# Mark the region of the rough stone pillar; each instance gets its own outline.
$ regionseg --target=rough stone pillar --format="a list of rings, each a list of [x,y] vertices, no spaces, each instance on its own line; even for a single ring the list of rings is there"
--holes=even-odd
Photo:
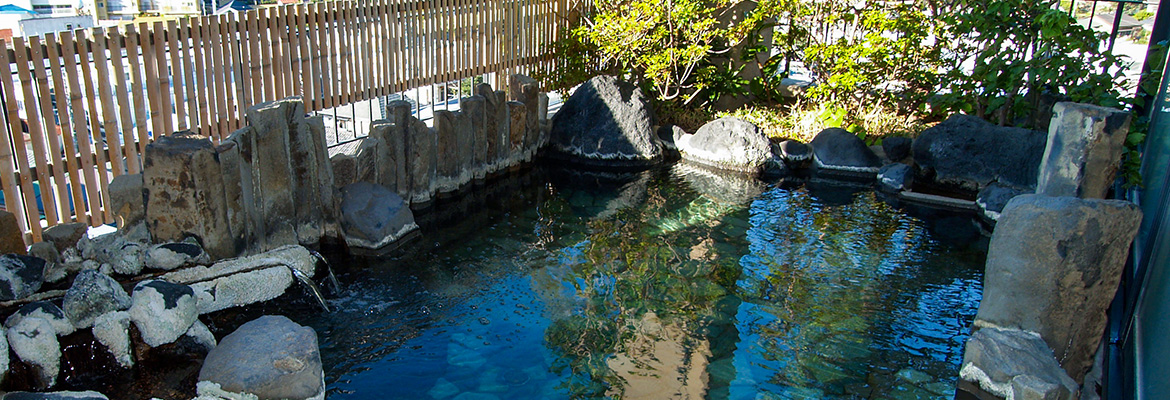
[[[205,138],[186,131],[161,137],[146,147],[143,166],[143,180],[147,198],[145,214],[148,230],[154,240],[160,242],[179,241],[192,236],[198,238],[206,251],[214,257],[219,258],[234,256],[227,227],[223,182],[219,165],[212,143]]]
[[[483,99],[482,108],[482,135],[477,143],[484,153],[483,166],[484,175],[493,173],[498,169],[499,149],[501,135],[499,129],[499,110],[504,107],[504,102],[496,97],[496,92],[492,90],[491,86],[485,83],[476,86],[477,96]]]
[[[548,112],[549,98],[546,92],[540,92],[538,96],[538,105],[537,109],[539,114],[538,121],[538,134],[539,132],[536,148],[538,149],[544,146],[548,142],[551,128],[551,123],[548,119]]]
[[[241,171],[251,169],[250,165],[244,163],[240,154],[239,138],[247,134],[249,128],[245,127],[233,133],[216,148],[220,161],[221,174],[223,178],[225,197],[227,207],[226,214],[231,239],[237,252],[241,252],[247,249],[254,237],[250,231],[249,212],[254,212],[256,204],[252,203],[250,173],[247,175],[248,181],[246,185],[243,181],[246,175]],[[249,189],[246,196],[244,188]]]
[[[1059,102],[1053,108],[1054,114],[1050,125],[1047,144],[1040,167],[1036,193],[1052,196],[1070,196],[1086,198],[1104,198],[1113,182],[1120,164],[1130,123],[1130,113],[1115,109],[1069,102]]]
[[[254,141],[255,131],[250,127],[245,127],[235,132],[225,140],[234,143],[234,150],[228,150],[226,154],[230,159],[238,155],[239,169],[240,198],[242,222],[236,221],[243,224],[243,240],[247,248],[251,251],[261,251],[267,248],[267,232],[264,220],[263,205],[260,201],[262,194],[257,183],[258,176],[256,172],[254,152]]]
[[[325,129],[323,117],[319,115],[306,119],[309,129],[310,139],[313,144],[313,149],[317,166],[315,180],[315,184],[322,209],[323,226],[324,234],[335,236],[339,236],[337,224],[337,211],[340,203],[333,188],[334,176],[325,135]]]
[[[521,74],[512,74],[510,81],[510,99],[524,104],[527,112],[525,116],[525,128],[521,156],[523,161],[529,161],[536,148],[540,138],[539,83],[532,78]]]
[[[371,125],[370,136],[378,138],[377,158],[378,178],[377,183],[396,193],[400,193],[399,180],[405,173],[404,136],[398,126],[392,122],[384,120],[382,121],[374,121]]]
[[[297,214],[293,199],[297,184],[294,180],[289,149],[290,121],[297,113],[304,110],[289,101],[273,101],[255,105],[248,110],[246,116],[249,126],[254,130],[253,141],[253,157],[252,164],[259,202],[266,230],[266,250],[281,245],[298,243],[294,223]]]
[[[525,104],[515,101],[510,101],[507,103],[509,114],[509,128],[507,144],[507,154],[505,158],[505,167],[512,167],[525,160],[527,137],[528,130],[527,125],[528,119],[528,110]]]
[[[511,164],[510,158],[512,153],[510,141],[511,133],[511,113],[507,98],[506,92],[502,90],[495,90],[496,106],[496,130],[495,134],[497,145],[496,150],[496,154],[493,158],[495,161],[495,171],[506,170]]]
[[[409,200],[412,185],[410,171],[408,165],[410,162],[409,135],[411,123],[416,120],[411,114],[411,107],[409,103],[405,101],[399,100],[388,104],[386,114],[389,120],[393,125],[392,135],[396,137],[400,146],[400,153],[401,157],[397,163],[397,167],[399,172],[395,185],[384,185],[388,187],[396,188],[396,192],[405,199]]]
[[[379,181],[378,173],[379,171],[377,151],[380,146],[379,139],[373,136],[369,136],[360,140],[355,157],[355,182],[364,182],[375,183]]]
[[[317,160],[326,156],[314,137],[308,120],[305,116],[304,104],[299,96],[279,101],[288,105],[288,139],[290,164],[293,174],[293,183],[292,192],[296,214],[294,226],[298,245],[311,246],[317,245],[324,234],[323,223],[324,210],[320,191],[329,190],[329,185],[322,187],[317,184],[322,164]]]
[[[1132,203],[1116,200],[1085,199],[1027,194],[1012,198],[1002,212],[991,240],[987,257],[983,297],[975,321],[976,326],[1020,329],[1039,333],[1068,373],[1079,384],[1093,362],[1106,322],[1105,312],[1114,297],[1129,249],[1141,219],[1141,211]]]
[[[445,110],[435,110],[434,127],[437,138],[436,154],[438,163],[437,170],[436,188],[438,193],[449,193],[457,190],[459,185],[458,178],[461,164],[460,160],[463,149],[460,145],[457,130],[456,114]]]
[[[143,221],[144,217],[145,197],[143,177],[141,173],[122,175],[114,178],[110,183],[108,188],[110,196],[111,207],[115,214],[115,221],[119,229],[125,229]]]
[[[350,184],[357,182],[357,162],[353,155],[343,153],[332,156],[330,159],[331,166],[334,172],[334,180],[333,185],[335,189],[339,189]]]
[[[476,95],[462,99],[461,111],[465,116],[470,128],[471,149],[473,153],[469,169],[473,179],[482,180],[486,177],[488,160],[488,129],[486,123],[486,99],[480,95]]]

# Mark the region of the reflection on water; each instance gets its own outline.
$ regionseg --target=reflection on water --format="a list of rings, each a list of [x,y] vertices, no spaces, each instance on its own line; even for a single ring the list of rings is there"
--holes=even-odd
[[[330,303],[338,312],[301,318],[320,333],[330,398],[361,399],[400,398],[473,399],[556,398],[950,398],[967,329],[977,306],[986,244],[966,217],[894,208],[869,191],[821,184],[789,188],[678,167],[634,174],[594,174],[539,168],[520,179],[488,183],[483,194],[436,206],[436,215],[422,216],[424,236],[390,259],[338,266],[347,292]]]

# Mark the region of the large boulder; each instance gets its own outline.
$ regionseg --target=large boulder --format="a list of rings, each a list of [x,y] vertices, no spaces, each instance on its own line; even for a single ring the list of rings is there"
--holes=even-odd
[[[161,137],[147,146],[143,159],[143,183],[146,194],[145,220],[152,239],[165,242],[180,241],[192,236],[198,238],[207,250],[221,258],[234,255],[235,249],[228,223],[224,177],[216,149],[209,139],[189,132],[181,132]]]
[[[771,144],[763,132],[755,125],[742,119],[733,117],[725,117],[706,123],[693,134],[684,135],[676,140],[676,144],[682,157],[686,161],[714,168],[745,173],[753,175],[763,172],[772,160]]]
[[[380,185],[367,182],[358,182],[342,188],[341,217],[346,243],[352,247],[369,250],[381,250],[418,229],[411,210],[399,195]]]
[[[888,159],[895,162],[900,161],[910,156],[913,140],[907,137],[899,137],[894,136],[890,137],[882,138],[882,148],[885,154]]]
[[[11,254],[0,255],[0,301],[7,301],[24,298],[33,294],[40,289],[44,278],[45,260],[35,257]]]
[[[161,280],[147,280],[136,285],[131,296],[132,302],[129,312],[131,320],[138,329],[144,342],[151,347],[156,347],[173,342],[187,332],[196,321],[198,315],[197,302],[193,291],[190,287]]]
[[[1007,399],[1032,399],[1055,400],[1075,398],[1078,386],[1061,368],[1048,345],[1038,334],[1014,329],[984,328],[975,332],[967,341],[960,376],[964,380],[978,384],[983,390]]]
[[[1089,198],[1104,198],[1112,184],[1120,166],[1130,123],[1130,113],[1110,108],[1078,103],[1060,102],[1053,107],[1054,114],[1049,129],[1047,144],[1040,167],[1036,193],[1052,196],[1069,196]]]
[[[26,254],[26,248],[23,237],[23,232],[18,223],[15,215],[7,211],[0,210],[0,254],[17,254],[22,255]]]
[[[51,323],[41,318],[30,317],[21,319],[18,323],[8,329],[7,336],[9,346],[19,359],[33,368],[35,383],[36,388],[42,389],[53,386],[56,382],[60,368],[61,351],[56,332]]]
[[[856,135],[840,128],[827,128],[818,133],[810,143],[813,149],[814,161],[818,174],[838,175],[852,177],[862,177],[872,179],[882,165],[880,158]]]
[[[927,129],[915,140],[912,147],[914,160],[923,175],[919,182],[931,182],[945,189],[956,190],[974,194],[991,183],[997,181],[1004,184],[1029,189],[1035,188],[1038,168],[1044,152],[1046,136],[1044,132],[1012,127],[1000,127],[973,116],[957,114],[937,125]]]
[[[663,155],[662,146],[657,139],[654,127],[654,115],[649,98],[634,84],[622,81],[613,76],[603,75],[593,78],[581,85],[565,103],[553,118],[550,142],[552,149],[575,161],[587,164],[606,166],[636,166],[651,165],[660,161]]]
[[[1055,197],[1027,194],[1012,198],[1002,212],[990,242],[986,264],[984,293],[976,318],[975,325],[1022,329],[1039,333],[1053,350],[1070,377],[1079,382],[1091,365],[1105,327],[1106,310],[1114,297],[1130,245],[1137,231],[1141,216],[1140,210],[1131,203],[1115,200],[1088,200],[1070,197]]]
[[[86,328],[92,326],[96,318],[107,313],[129,309],[131,305],[131,298],[117,281],[95,270],[87,270],[79,273],[75,279],[72,286],[66,291],[63,302],[64,313],[75,327]]]
[[[241,326],[235,331],[223,338],[217,347],[208,353],[199,374],[199,381],[213,383],[226,392],[254,395],[261,399],[306,399],[323,397],[324,390],[323,373],[316,333],[310,328],[301,326],[283,316],[263,316]],[[205,385],[201,383],[200,388],[203,393]]]

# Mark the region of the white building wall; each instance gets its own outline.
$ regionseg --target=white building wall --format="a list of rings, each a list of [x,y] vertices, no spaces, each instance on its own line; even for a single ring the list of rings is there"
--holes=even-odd
[[[78,6],[79,2],[76,0],[31,0],[31,9],[42,15],[52,16],[56,17],[63,16],[74,16],[78,15]]]
[[[38,36],[45,33],[79,29],[93,27],[94,23],[93,19],[88,16],[72,16],[66,17],[31,18],[23,20],[19,22],[23,36]]]

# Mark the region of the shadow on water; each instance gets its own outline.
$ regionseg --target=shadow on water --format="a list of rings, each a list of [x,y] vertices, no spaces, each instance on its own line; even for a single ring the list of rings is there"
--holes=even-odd
[[[967,328],[978,304],[985,240],[969,234],[971,216],[922,213],[889,205],[868,189],[820,184],[768,184],[681,166],[626,173],[585,172],[544,165],[485,185],[459,198],[442,201],[417,215],[423,236],[387,258],[333,260],[346,291],[329,303],[338,311],[330,314],[310,313],[299,319],[319,331],[331,398],[604,398],[754,398],[761,395],[783,398],[944,397],[951,393]]]

